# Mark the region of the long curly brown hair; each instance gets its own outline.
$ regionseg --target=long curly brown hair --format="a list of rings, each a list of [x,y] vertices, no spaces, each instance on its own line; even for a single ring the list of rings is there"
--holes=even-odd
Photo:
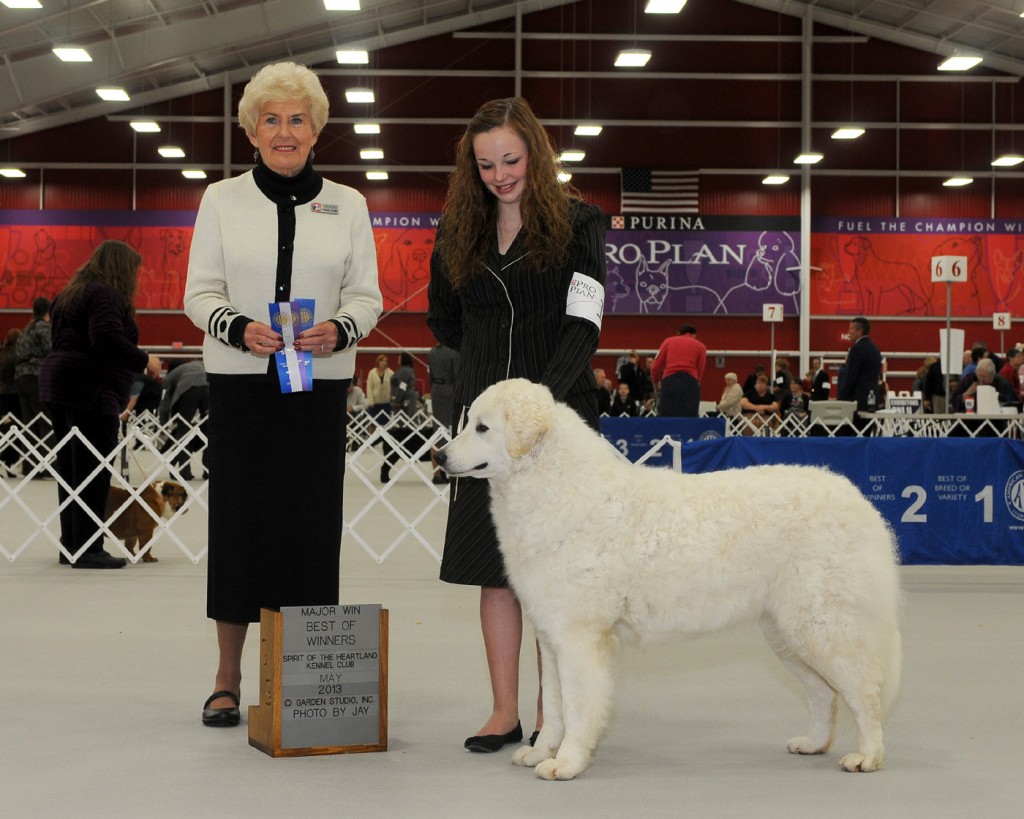
[[[507,126],[523,140],[527,148],[527,166],[526,183],[520,204],[523,238],[532,266],[539,271],[565,263],[572,234],[572,200],[579,197],[578,191],[558,181],[557,175],[560,168],[553,142],[525,99],[515,97],[489,101],[481,106],[471,120],[457,146],[455,168],[449,179],[449,186],[442,215],[440,236],[437,248],[453,287],[458,288],[480,271],[497,231],[497,201],[481,180],[473,147],[474,136]]]
[[[96,247],[88,261],[76,271],[60,295],[61,302],[65,307],[80,298],[86,284],[91,281],[98,281],[109,285],[121,295],[124,300],[127,313],[134,317],[135,310],[134,305],[138,282],[138,272],[143,260],[141,255],[134,249],[125,243],[115,240],[106,240]]]

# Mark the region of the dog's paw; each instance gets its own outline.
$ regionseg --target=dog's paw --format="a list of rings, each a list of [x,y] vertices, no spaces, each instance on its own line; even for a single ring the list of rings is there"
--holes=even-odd
[[[589,766],[585,763],[571,761],[567,759],[557,757],[552,759],[546,759],[535,766],[535,773],[537,777],[550,781],[560,781],[571,780],[581,773]]]
[[[870,772],[878,770],[881,766],[882,761],[880,757],[874,757],[859,753],[852,753],[844,756],[840,761],[840,765],[841,769],[849,772]]]
[[[805,755],[813,755],[825,753],[829,746],[814,742],[810,737],[794,737],[788,741],[787,748],[790,753]]]
[[[526,746],[522,746],[515,751],[512,758],[513,764],[525,767],[534,767],[545,760],[550,758],[550,755],[542,748]]]

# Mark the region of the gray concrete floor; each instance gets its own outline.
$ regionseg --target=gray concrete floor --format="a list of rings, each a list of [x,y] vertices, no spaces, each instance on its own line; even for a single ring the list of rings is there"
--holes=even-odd
[[[474,589],[438,583],[436,561],[413,541],[405,541],[380,565],[357,546],[343,545],[342,602],[383,604],[390,612],[389,750],[385,753],[274,759],[248,746],[246,725],[225,731],[203,728],[198,716],[211,684],[216,656],[213,625],[205,619],[205,561],[195,565],[171,546],[156,549],[161,561],[108,572],[60,568],[48,546],[34,542],[12,563],[0,564],[0,815],[7,817],[183,817],[361,816],[374,817],[875,817],[1016,817],[1024,815],[1024,792],[1019,771],[1024,723],[1020,692],[1024,677],[1024,567],[904,567],[907,606],[903,630],[905,657],[902,694],[886,722],[887,768],[867,776],[841,773],[837,758],[855,745],[855,731],[846,713],[832,754],[808,758],[788,755],[784,741],[804,730],[805,708],[798,689],[751,624],[691,641],[674,641],[622,651],[613,721],[592,767],[573,783],[545,783],[509,763],[510,753],[467,755],[461,741],[480,726],[490,707]],[[535,666],[529,641],[524,649],[523,722],[532,731]],[[243,705],[255,703],[258,636],[253,628],[246,650]]]

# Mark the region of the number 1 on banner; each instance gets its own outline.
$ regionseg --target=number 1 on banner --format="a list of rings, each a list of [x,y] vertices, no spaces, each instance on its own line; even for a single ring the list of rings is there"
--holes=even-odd
[[[966,256],[934,256],[931,260],[931,282],[967,282],[968,261]]]
[[[763,322],[779,322],[783,321],[784,305],[782,304],[763,304]]]

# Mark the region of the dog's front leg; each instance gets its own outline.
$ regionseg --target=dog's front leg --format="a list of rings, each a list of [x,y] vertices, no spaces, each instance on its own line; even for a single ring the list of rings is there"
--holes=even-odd
[[[513,764],[529,767],[534,767],[542,761],[554,757],[564,735],[564,725],[562,717],[562,701],[556,655],[548,642],[539,633],[537,638],[540,649],[542,688],[542,704],[544,723],[534,746],[521,746],[513,755]]]
[[[565,735],[555,757],[536,764],[535,772],[538,777],[550,780],[569,780],[583,772],[590,764],[594,750],[607,724],[612,694],[611,654],[608,636],[584,631],[570,633],[553,645],[555,653],[560,685]]]

